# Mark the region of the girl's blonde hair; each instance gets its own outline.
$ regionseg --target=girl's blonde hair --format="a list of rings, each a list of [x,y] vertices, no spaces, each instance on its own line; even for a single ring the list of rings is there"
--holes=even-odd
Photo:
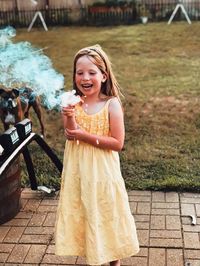
[[[110,96],[114,96],[118,98],[120,102],[121,89],[113,73],[111,63],[108,57],[101,47],[101,46],[97,44],[97,45],[86,47],[82,49],[77,52],[74,58],[73,75],[73,86],[77,93],[77,94],[82,96],[82,94],[78,89],[75,82],[76,66],[76,64],[79,58],[83,56],[87,55],[94,64],[99,68],[102,73],[106,75],[107,79],[103,84],[102,82],[101,92],[105,95]]]

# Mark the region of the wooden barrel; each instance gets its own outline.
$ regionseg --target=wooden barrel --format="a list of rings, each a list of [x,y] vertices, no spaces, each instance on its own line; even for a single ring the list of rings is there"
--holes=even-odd
[[[0,224],[2,224],[10,220],[11,219],[19,212],[21,205],[20,199],[21,193],[20,166],[20,160],[18,157],[9,167],[0,177]]]

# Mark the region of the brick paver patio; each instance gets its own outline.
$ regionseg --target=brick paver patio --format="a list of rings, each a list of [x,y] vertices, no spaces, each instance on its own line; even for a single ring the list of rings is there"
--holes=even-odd
[[[190,193],[162,192],[140,191],[129,191],[129,196],[130,206],[135,218],[141,249],[137,256],[121,260],[121,265],[148,266],[200,266],[200,194]],[[29,189],[24,189],[21,196],[22,206],[21,210],[15,218],[0,226],[0,265],[11,266],[15,265],[34,266],[39,265],[43,266],[52,265],[85,265],[85,258],[77,257],[59,257],[54,255],[54,236],[53,238],[55,220],[55,216],[58,200],[58,195],[50,196],[38,191],[32,191]],[[191,225],[192,219],[188,215],[193,215],[196,220],[196,225]]]

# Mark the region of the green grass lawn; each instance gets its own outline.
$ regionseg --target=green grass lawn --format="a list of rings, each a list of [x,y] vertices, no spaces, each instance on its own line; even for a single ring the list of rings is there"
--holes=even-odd
[[[18,29],[15,41],[28,41],[39,48],[48,47],[45,52],[52,60],[55,69],[65,75],[65,89],[71,89],[72,79],[72,68],[73,56],[80,48],[97,43],[101,45],[111,58],[114,70],[119,82],[123,88],[125,116],[126,138],[124,149],[120,154],[123,175],[128,189],[177,190],[200,191],[200,76],[199,72],[200,66],[200,22],[194,22],[191,26],[184,22],[173,23],[169,26],[165,23],[155,23],[144,25],[140,24],[131,26],[107,27],[63,27],[51,28],[46,32],[42,29],[33,29],[29,34],[26,29]],[[46,141],[62,159],[65,139],[64,139],[60,114],[55,111],[44,111],[46,128]],[[38,147],[32,144],[30,145],[39,183],[59,187],[60,178],[57,170],[49,162],[45,155],[40,152]],[[35,131],[38,127],[37,122],[33,115]],[[23,184],[27,184],[24,178],[26,173],[22,172]]]

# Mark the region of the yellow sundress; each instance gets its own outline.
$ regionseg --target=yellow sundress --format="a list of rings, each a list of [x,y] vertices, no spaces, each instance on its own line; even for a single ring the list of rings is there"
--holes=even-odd
[[[121,174],[119,158],[118,152],[98,148],[82,142],[70,141],[66,140],[63,165],[62,179],[57,214],[55,234],[55,254],[62,256],[80,256],[85,257],[88,264],[93,265],[98,265],[115,260],[124,258],[135,254],[139,251],[139,247],[134,219],[131,213],[128,200],[128,196],[126,191],[124,181]],[[91,115],[86,114],[80,105],[76,106],[76,118],[78,125],[92,134],[109,136],[109,122],[108,107],[110,100],[108,100],[105,105],[98,113]]]

